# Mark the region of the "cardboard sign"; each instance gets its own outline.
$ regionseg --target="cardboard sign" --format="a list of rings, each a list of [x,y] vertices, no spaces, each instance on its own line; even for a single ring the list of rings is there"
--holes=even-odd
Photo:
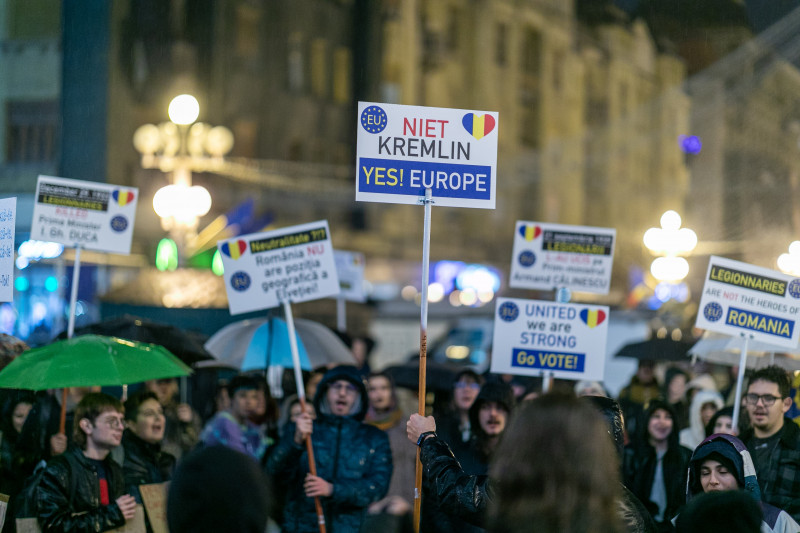
[[[562,379],[603,381],[609,308],[604,306],[559,303],[533,300],[498,298],[495,315],[491,369],[491,373],[537,376],[549,374]]]
[[[128,255],[130,251],[139,189],[131,187],[124,187],[95,182],[74,180],[47,176],[39,176],[37,185],[31,230],[31,239],[60,243],[66,246],[75,247],[79,245],[86,249]]]
[[[135,513],[133,519],[127,520],[124,526],[110,530],[111,533],[146,533],[145,517],[145,513],[142,505],[136,504]]]
[[[554,224],[524,221],[518,221],[515,227],[509,286],[516,288],[551,290],[562,287],[577,291],[605,294],[609,293],[616,233],[615,229]]]
[[[275,307],[285,302],[300,302],[335,296],[339,293],[339,285],[327,221],[323,220],[263,233],[241,236],[230,240],[217,242],[223,263],[225,283],[229,304],[231,315]]]
[[[169,533],[167,524],[166,509],[168,482],[163,483],[147,484],[139,486],[140,493],[149,522],[154,533]]]
[[[366,302],[366,296],[364,290],[364,279],[365,261],[364,254],[356,252],[351,252],[335,250],[334,255],[340,290],[339,297],[351,301],[362,302]]]
[[[427,188],[431,188],[434,205],[495,209],[497,147],[499,114],[495,112],[358,102],[356,201],[412,204],[419,204]]]
[[[710,259],[696,322],[696,327],[731,335],[751,335],[754,339],[774,345],[790,348],[798,348],[798,321],[800,317],[800,279],[772,270],[712,255]]]
[[[8,198],[6,199],[0,199],[0,302],[13,302],[14,277],[14,248],[16,209],[16,198]]]

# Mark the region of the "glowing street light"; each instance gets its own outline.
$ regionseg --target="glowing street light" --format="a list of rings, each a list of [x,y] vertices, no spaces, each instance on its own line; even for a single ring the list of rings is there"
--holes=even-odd
[[[697,236],[693,230],[686,228],[681,228],[681,217],[677,212],[670,210],[663,214],[660,220],[661,228],[648,228],[643,240],[645,245],[653,255],[659,256],[652,262],[650,272],[657,280],[675,283],[679,282],[689,274],[689,263],[681,256],[688,255],[697,246]]]
[[[800,241],[794,241],[788,246],[789,253],[784,253],[780,255],[777,261],[778,268],[785,273],[794,276],[800,276]]]

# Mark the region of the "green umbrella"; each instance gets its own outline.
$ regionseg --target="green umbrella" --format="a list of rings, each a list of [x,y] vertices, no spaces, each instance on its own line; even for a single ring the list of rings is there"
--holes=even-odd
[[[83,335],[29,350],[18,356],[0,373],[0,387],[33,390],[40,390],[67,387],[124,385],[149,380],[190,375],[192,370],[162,346],[97,335]]]

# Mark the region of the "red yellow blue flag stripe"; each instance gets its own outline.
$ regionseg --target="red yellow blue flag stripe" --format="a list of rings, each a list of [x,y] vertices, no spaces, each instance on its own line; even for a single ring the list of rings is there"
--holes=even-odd
[[[226,242],[221,245],[221,249],[223,253],[232,259],[237,260],[245,253],[247,246],[246,242],[242,240]]]
[[[606,317],[606,313],[602,310],[596,310],[582,309],[579,315],[581,319],[589,328],[593,328],[601,324],[605,321]]]
[[[538,237],[541,233],[541,229],[539,226],[524,224],[520,226],[519,231],[520,235],[527,241],[531,241]]]
[[[487,114],[479,116],[473,113],[466,113],[462,120],[462,124],[468,133],[479,140],[489,134],[495,128],[495,120],[493,116]]]
[[[113,191],[112,196],[119,206],[124,206],[130,204],[134,200],[135,194],[131,191],[125,191],[117,189]]]

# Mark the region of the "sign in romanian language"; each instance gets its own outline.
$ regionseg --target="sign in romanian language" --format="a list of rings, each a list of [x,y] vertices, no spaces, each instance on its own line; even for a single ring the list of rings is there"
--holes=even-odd
[[[31,239],[54,242],[73,247],[79,246],[92,250],[129,255],[131,246],[138,193],[138,189],[88,181],[83,181],[45,176],[38,177],[31,233]]]
[[[13,302],[14,277],[14,247],[16,212],[16,198],[7,198],[5,199],[0,199],[0,302]]]
[[[424,197],[427,188],[431,188],[434,205],[495,209],[497,147],[499,114],[493,112],[358,102],[356,201],[416,204]]]
[[[515,228],[509,283],[510,287],[527,289],[550,290],[562,287],[578,291],[605,294],[609,292],[615,242],[616,230],[607,228],[575,226],[524,221],[518,221]]]
[[[783,347],[794,348],[798,347],[798,321],[800,317],[800,280],[779,272],[728,259],[711,256],[696,322],[696,327],[733,335],[751,335],[754,339]]]
[[[573,380],[603,380],[609,312],[609,308],[604,306],[573,304],[563,304],[546,301],[498,298],[495,313],[491,373],[535,376],[552,373],[554,377]]]
[[[242,236],[217,243],[223,263],[225,283],[230,313],[234,315],[278,306],[285,302],[300,302],[334,296],[339,293],[339,284],[327,220],[325,220],[263,233]]]
[[[336,250],[334,253],[335,262],[340,286],[340,292],[339,297],[350,301],[365,302],[366,298],[364,286],[365,256],[361,253]]]

